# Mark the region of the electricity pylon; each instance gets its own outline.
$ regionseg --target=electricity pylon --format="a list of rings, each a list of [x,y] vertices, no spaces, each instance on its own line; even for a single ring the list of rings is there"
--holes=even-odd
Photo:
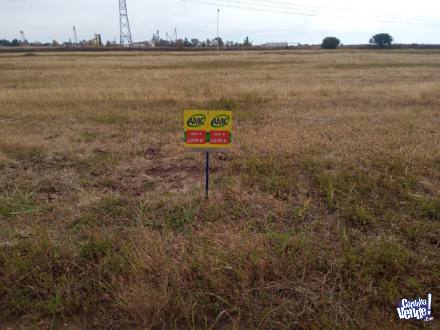
[[[127,10],[126,1],[127,0],[119,0],[120,25],[120,42],[121,46],[131,46],[132,44],[132,39],[130,27]]]

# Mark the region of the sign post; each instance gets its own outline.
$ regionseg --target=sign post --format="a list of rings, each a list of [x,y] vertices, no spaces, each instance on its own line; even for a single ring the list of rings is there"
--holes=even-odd
[[[184,146],[187,151],[194,152],[205,152],[205,189],[206,197],[208,197],[209,189],[209,160],[210,152],[227,152],[231,150],[232,136],[232,112],[219,110],[220,111],[194,110],[184,110]]]
[[[206,152],[205,169],[205,197],[208,198],[209,194],[209,152]]]

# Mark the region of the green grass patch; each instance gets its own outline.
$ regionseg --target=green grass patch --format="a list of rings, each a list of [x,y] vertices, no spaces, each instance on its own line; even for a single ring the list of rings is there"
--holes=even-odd
[[[218,217],[225,214],[221,204],[220,206],[202,199],[183,198],[171,199],[168,194],[159,199],[148,199],[138,202],[134,208],[135,212],[135,217],[139,223],[154,230],[164,231],[162,232],[171,231],[182,232],[193,225],[196,220],[203,221],[213,221]]]
[[[116,216],[121,215],[126,211],[127,205],[122,199],[112,196],[108,196],[104,198],[103,198],[99,204],[95,207],[95,210],[99,211],[99,212],[109,216]]]
[[[45,156],[45,150],[43,147],[37,146],[10,145],[0,145],[0,150],[5,153],[9,157],[19,161],[23,161],[29,159],[40,158]]]
[[[239,105],[237,101],[231,98],[220,98],[222,99],[208,101],[203,107],[209,110],[232,110],[236,109]]]
[[[416,272],[414,268],[417,264],[417,260],[413,255],[403,244],[393,237],[380,236],[376,238],[370,237],[357,238],[358,243],[350,242],[344,249],[343,255],[344,261],[341,269],[343,278],[346,283],[346,288],[347,292],[352,292],[349,290],[360,290],[357,294],[362,295],[362,292],[367,292],[374,290],[375,294],[369,297],[371,304],[377,303],[386,305],[394,303],[397,297],[407,294],[406,288],[407,279],[412,277]]]
[[[98,306],[110,297],[110,288],[106,285],[112,277],[122,273],[128,269],[127,257],[120,247],[119,243],[108,237],[99,238],[91,237],[79,244],[77,250],[73,250],[71,246],[54,243],[41,234],[34,239],[21,242],[16,246],[0,250],[0,294],[2,301],[0,312],[0,317],[10,317],[24,315],[31,313],[36,316],[41,317],[65,314],[74,314],[79,311],[83,312],[98,311]]]
[[[143,188],[148,191],[149,190],[154,190],[154,189],[156,186],[155,182],[151,180],[144,180],[143,183]]]
[[[187,204],[185,203],[176,205],[166,211],[166,224],[171,228],[178,231],[183,230],[185,226],[190,225],[194,220],[199,210],[199,203],[195,202],[191,202]]]
[[[423,197],[415,199],[414,203],[415,205],[415,209],[414,213],[418,216],[422,216],[428,218],[436,220],[440,220],[440,197],[438,196],[434,198],[425,198]]]
[[[116,166],[119,162],[120,156],[112,153],[106,152],[95,152],[91,155],[85,159],[77,161],[75,165],[78,169],[88,174],[97,175],[103,174],[110,169]]]
[[[225,97],[204,102],[201,106],[202,108],[216,110],[229,110],[234,111],[234,118],[239,121],[243,120],[252,122],[254,124],[262,124],[266,123],[265,118],[266,112],[264,108],[271,100],[268,96],[262,96],[257,92],[249,92],[230,97]]]
[[[98,138],[98,134],[95,132],[84,131],[79,134],[78,137],[73,138],[74,143],[75,142],[82,143],[89,143],[93,142]]]
[[[241,183],[248,189],[252,189],[257,187],[264,192],[272,194],[278,198],[286,198],[297,190],[298,184],[297,180],[298,176],[297,169],[286,159],[278,157],[251,157],[245,161],[233,164],[233,171],[240,172]]]
[[[0,218],[10,218],[26,214],[32,214],[38,212],[38,208],[36,203],[34,194],[25,192],[18,190],[11,191],[13,192],[3,191],[0,195]]]
[[[390,212],[397,214],[404,212],[402,205],[410,201],[410,193],[417,181],[419,176],[402,159],[396,158],[376,159],[367,164],[354,168],[346,166],[342,167],[336,164],[325,164],[312,166],[307,169],[311,175],[329,211],[345,218],[351,224],[357,228],[372,223],[375,217],[384,215]]]
[[[99,124],[113,125],[118,124],[122,124],[126,122],[127,120],[128,119],[124,116],[117,114],[107,114],[103,115],[97,115],[91,119],[93,120],[93,121]]]

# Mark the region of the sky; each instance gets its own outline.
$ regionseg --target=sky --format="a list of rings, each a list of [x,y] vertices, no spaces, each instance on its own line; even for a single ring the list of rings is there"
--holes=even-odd
[[[220,9],[219,20],[220,37],[224,40],[242,41],[246,36],[256,44],[267,42],[281,42],[309,44],[319,44],[325,36],[336,36],[345,44],[368,43],[369,38],[374,34],[383,32],[390,33],[397,43],[440,43],[440,0],[372,0],[366,1],[350,0],[177,0],[126,0],[132,33],[134,41],[150,40],[154,32],[158,30],[164,39],[166,32],[171,33],[177,28],[178,37],[198,38],[202,40],[216,37],[217,9]],[[92,39],[94,33],[100,33],[104,41],[119,40],[119,0],[0,0],[0,39],[20,39],[19,31],[23,30],[29,41],[49,42],[55,39],[60,42],[73,39],[72,25],[76,27],[79,40]]]

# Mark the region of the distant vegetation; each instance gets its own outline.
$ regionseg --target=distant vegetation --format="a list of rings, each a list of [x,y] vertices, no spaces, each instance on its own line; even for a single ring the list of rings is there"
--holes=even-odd
[[[247,37],[241,42],[229,40],[230,41],[225,41],[220,37],[211,39],[201,40],[197,38],[181,38],[177,39],[165,38],[161,38],[158,34],[154,34],[150,41],[133,42],[133,46],[137,48],[142,47],[180,48],[184,47],[187,48],[203,48],[216,47],[218,42],[219,47],[235,48],[246,47],[252,47],[252,41]],[[0,41],[0,46],[9,47],[27,46],[40,47],[79,47],[99,47],[96,43],[96,39],[86,40],[81,40],[76,44],[71,41],[65,42],[58,42],[56,39],[49,43],[33,42],[22,41],[15,39],[11,41],[4,39]],[[115,41],[105,41],[105,47],[120,47]]]
[[[159,35],[155,34],[149,42],[144,42],[144,44],[148,44],[149,46],[162,47],[178,47],[197,48],[216,47],[218,42],[219,47],[226,47],[230,48],[237,47],[251,47],[252,43],[249,39],[249,37],[246,37],[243,42],[228,41],[224,41],[221,37],[211,39],[201,40],[197,38],[186,38],[173,40],[169,39],[162,39]]]
[[[381,33],[373,36],[370,40],[370,44],[379,48],[387,48],[391,47],[393,42],[393,37],[389,34],[385,33]]]
[[[328,37],[324,39],[321,45],[321,48],[326,49],[335,49],[339,47],[340,45],[340,41],[338,38],[334,37]]]
[[[98,46],[95,38],[88,40],[79,40],[77,44],[70,41],[61,41],[53,40],[49,42],[29,41],[0,39],[0,52],[7,52],[12,51],[8,47],[16,48],[16,52],[26,51],[31,47],[54,51],[69,51],[73,49],[84,48],[85,51],[142,50],[173,50],[177,49],[182,50],[210,50],[215,49],[218,43],[221,50],[256,49],[276,48],[293,49],[316,49],[319,47],[323,49],[336,49],[343,46],[337,37],[328,37],[324,39],[320,45],[314,44],[298,44],[294,46],[286,43],[268,43],[255,46],[248,36],[242,41],[223,40],[221,37],[217,38],[197,39],[199,38],[172,38],[168,35],[164,38],[157,33],[148,40],[133,43],[132,47],[128,48],[122,47],[115,41],[104,41]],[[375,34],[369,41],[369,44],[358,44],[344,45],[344,48],[358,49],[377,48],[384,48],[403,49],[407,48],[416,49],[440,49],[440,44],[423,44],[419,43],[405,44],[397,44],[393,43],[393,37],[387,33]]]
[[[0,39],[0,46],[11,47],[19,46],[20,45],[20,41],[16,39],[14,39],[11,41],[4,39]]]

